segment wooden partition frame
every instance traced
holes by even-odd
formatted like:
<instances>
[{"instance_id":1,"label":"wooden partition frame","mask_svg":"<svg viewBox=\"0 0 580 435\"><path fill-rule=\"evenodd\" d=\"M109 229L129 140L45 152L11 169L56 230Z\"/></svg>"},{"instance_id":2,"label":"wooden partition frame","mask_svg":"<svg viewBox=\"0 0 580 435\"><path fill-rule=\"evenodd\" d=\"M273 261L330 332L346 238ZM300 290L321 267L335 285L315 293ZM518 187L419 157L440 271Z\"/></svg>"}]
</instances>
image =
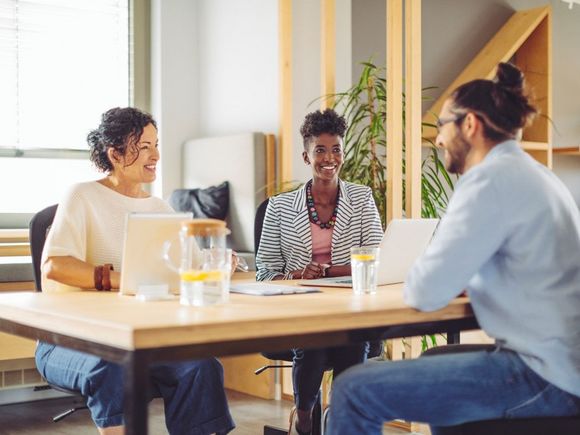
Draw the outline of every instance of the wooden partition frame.
<instances>
[{"instance_id":1,"label":"wooden partition frame","mask_svg":"<svg viewBox=\"0 0 580 435\"><path fill-rule=\"evenodd\" d=\"M335 93L336 71L336 4L335 0L321 0L321 91L321 95L324 96ZM321 111L334 105L334 98L321 98Z\"/></svg>"},{"instance_id":2,"label":"wooden partition frame","mask_svg":"<svg viewBox=\"0 0 580 435\"><path fill-rule=\"evenodd\" d=\"M386 217L387 224L393 219L402 217L402 147L403 136L402 125L402 115L403 103L402 99L403 83L403 52L402 48L403 40L403 0L386 0L387 9L386 18L386 29L387 49L386 53L387 101L386 107L387 115L386 125L387 133L387 156L386 175L387 185L386 200L387 204Z\"/></svg>"},{"instance_id":3,"label":"wooden partition frame","mask_svg":"<svg viewBox=\"0 0 580 435\"><path fill-rule=\"evenodd\" d=\"M410 218L421 218L422 200L421 184L422 114L422 83L421 58L422 54L421 43L421 0L405 0L405 114L405 152L406 162L405 185L405 204L406 216Z\"/></svg>"},{"instance_id":4,"label":"wooden partition frame","mask_svg":"<svg viewBox=\"0 0 580 435\"><path fill-rule=\"evenodd\" d=\"M386 0L387 10L387 51L386 55L387 87L387 160L386 164L387 196L387 225L392 219L403 218L403 181L405 185L405 217L410 218L421 218L421 121L421 0ZM403 143L405 143L405 177L403 177ZM405 104L403 104L403 82L405 82ZM403 45L405 49L405 68L403 68ZM403 109L405 114L405 127L403 132ZM403 32L403 21L406 25Z\"/></svg>"},{"instance_id":5,"label":"wooden partition frame","mask_svg":"<svg viewBox=\"0 0 580 435\"><path fill-rule=\"evenodd\" d=\"M280 169L279 178L279 183L289 182L292 178L292 0L279 0L279 57L280 91L279 99L280 103L280 123L278 165Z\"/></svg>"}]
</instances>

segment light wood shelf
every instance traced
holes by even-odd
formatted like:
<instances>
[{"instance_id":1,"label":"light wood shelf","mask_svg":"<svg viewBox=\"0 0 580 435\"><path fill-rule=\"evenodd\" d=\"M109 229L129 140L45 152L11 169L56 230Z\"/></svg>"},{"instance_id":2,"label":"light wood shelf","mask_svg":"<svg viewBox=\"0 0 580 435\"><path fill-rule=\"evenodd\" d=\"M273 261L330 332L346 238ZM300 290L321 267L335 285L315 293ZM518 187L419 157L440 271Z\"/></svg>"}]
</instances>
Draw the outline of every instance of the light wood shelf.
<instances>
[{"instance_id":1,"label":"light wood shelf","mask_svg":"<svg viewBox=\"0 0 580 435\"><path fill-rule=\"evenodd\" d=\"M525 141L521 141L520 143L522 148L527 151L547 151L550 149L550 145L548 143L542 142Z\"/></svg>"},{"instance_id":2,"label":"light wood shelf","mask_svg":"<svg viewBox=\"0 0 580 435\"><path fill-rule=\"evenodd\" d=\"M553 153L559 155L563 155L580 156L580 146L576 147L569 147L557 148L553 148Z\"/></svg>"},{"instance_id":3,"label":"light wood shelf","mask_svg":"<svg viewBox=\"0 0 580 435\"><path fill-rule=\"evenodd\" d=\"M475 79L492 79L500 62L512 62L520 68L526 77L526 83L534 98L534 104L538 107L540 114L531 125L524 129L522 146L527 152L544 165L552 167L551 125L549 121L552 117L552 69L551 6L541 7L515 12L441 95L423 117L423 123L434 124L444 102L458 86ZM425 127L423 133L426 138L433 138L436 134L436 128Z\"/></svg>"}]
</instances>

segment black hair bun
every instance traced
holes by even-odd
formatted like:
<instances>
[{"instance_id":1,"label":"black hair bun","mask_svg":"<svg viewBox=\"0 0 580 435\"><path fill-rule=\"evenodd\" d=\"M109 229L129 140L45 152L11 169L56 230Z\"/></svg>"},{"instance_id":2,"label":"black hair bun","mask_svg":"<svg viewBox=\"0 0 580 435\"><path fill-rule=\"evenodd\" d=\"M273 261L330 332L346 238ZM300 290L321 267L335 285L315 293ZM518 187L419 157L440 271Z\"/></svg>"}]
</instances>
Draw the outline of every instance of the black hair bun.
<instances>
[{"instance_id":1,"label":"black hair bun","mask_svg":"<svg viewBox=\"0 0 580 435\"><path fill-rule=\"evenodd\" d=\"M494 81L497 85L503 88L519 93L523 92L524 80L524 75L517 67L512 64L508 63L500 63L497 68L496 75Z\"/></svg>"}]
</instances>

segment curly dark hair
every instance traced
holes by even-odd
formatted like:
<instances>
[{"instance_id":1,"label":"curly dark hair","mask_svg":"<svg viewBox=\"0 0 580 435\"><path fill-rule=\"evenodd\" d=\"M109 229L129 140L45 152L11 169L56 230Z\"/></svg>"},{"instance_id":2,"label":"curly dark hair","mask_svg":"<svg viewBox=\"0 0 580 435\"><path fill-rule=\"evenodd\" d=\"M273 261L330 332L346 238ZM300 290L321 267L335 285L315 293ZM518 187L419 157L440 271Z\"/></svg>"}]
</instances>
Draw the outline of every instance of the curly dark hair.
<instances>
[{"instance_id":1,"label":"curly dark hair","mask_svg":"<svg viewBox=\"0 0 580 435\"><path fill-rule=\"evenodd\" d=\"M457 115L463 115L472 110L484 123L484 135L491 140L500 141L514 138L519 130L527 125L536 114L538 110L532 104L526 91L523 73L515 65L508 63L500 63L497 68L496 74L493 80L478 79L464 84L457 88L451 95L451 112Z\"/></svg>"},{"instance_id":2,"label":"curly dark hair","mask_svg":"<svg viewBox=\"0 0 580 435\"><path fill-rule=\"evenodd\" d=\"M129 166L138 158L139 152L134 146L139 140L145 127L150 124L157 128L156 123L150 114L135 108L130 107L122 108L117 107L107 111L102 115L99 127L88 134L87 139L90 150L90 159L99 171L106 172L113 170L113 166L107 154L108 148L112 148L120 155L125 156L128 151L135 152L135 159L126 165Z\"/></svg>"},{"instance_id":3,"label":"curly dark hair","mask_svg":"<svg viewBox=\"0 0 580 435\"><path fill-rule=\"evenodd\" d=\"M336 113L333 109L327 108L322 112L319 110L307 114L301 127L300 130L303 140L304 148L306 149L313 138L317 137L324 133L332 135L337 135L343 138L347 128L347 124L345 118Z\"/></svg>"}]
</instances>

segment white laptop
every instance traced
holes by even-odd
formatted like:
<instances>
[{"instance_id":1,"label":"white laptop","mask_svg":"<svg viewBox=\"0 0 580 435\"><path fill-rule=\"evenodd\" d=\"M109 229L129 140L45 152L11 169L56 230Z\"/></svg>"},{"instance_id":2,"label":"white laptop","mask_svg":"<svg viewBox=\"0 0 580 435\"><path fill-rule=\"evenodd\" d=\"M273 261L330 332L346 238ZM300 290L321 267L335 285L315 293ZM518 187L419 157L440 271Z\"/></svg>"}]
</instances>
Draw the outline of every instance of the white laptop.
<instances>
[{"instance_id":1,"label":"white laptop","mask_svg":"<svg viewBox=\"0 0 580 435\"><path fill-rule=\"evenodd\" d=\"M380 244L379 267L377 279L377 285L384 285L404 282L407 275L414 261L422 254L429 243L439 222L439 219L393 219L388 226ZM344 276L300 281L300 285L317 286L348 287L352 287L352 280L350 276Z\"/></svg>"},{"instance_id":2,"label":"white laptop","mask_svg":"<svg viewBox=\"0 0 580 435\"><path fill-rule=\"evenodd\" d=\"M167 240L172 244L170 254L176 267L179 266L179 233L182 221L193 218L191 213L131 213L127 215L125 226L125 235L122 258L120 292L126 295L135 295L141 287L168 285L170 293L179 294L179 276L177 272L170 269L163 258L164 245Z\"/></svg>"}]
</instances>

